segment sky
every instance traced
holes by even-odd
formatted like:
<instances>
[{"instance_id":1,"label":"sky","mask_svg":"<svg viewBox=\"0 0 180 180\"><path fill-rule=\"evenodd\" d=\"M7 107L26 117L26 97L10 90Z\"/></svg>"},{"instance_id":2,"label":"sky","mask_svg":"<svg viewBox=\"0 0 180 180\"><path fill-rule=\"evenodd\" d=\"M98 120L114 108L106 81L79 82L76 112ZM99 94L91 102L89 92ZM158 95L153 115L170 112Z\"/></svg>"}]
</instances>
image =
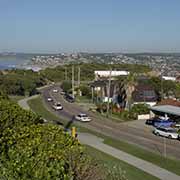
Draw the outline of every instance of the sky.
<instances>
[{"instance_id":1,"label":"sky","mask_svg":"<svg viewBox=\"0 0 180 180\"><path fill-rule=\"evenodd\" d=\"M0 52L5 51L37 53L38 52L50 53L55 52L133 52L180 52L180 0L0 0Z\"/></svg>"}]
</instances>

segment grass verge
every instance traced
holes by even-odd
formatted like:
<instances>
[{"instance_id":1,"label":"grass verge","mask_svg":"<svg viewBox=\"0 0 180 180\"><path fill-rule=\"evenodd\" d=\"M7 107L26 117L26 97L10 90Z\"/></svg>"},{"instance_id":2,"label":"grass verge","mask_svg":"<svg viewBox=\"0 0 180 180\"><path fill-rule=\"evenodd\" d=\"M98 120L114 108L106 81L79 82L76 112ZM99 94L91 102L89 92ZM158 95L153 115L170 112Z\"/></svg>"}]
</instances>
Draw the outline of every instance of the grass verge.
<instances>
[{"instance_id":1,"label":"grass verge","mask_svg":"<svg viewBox=\"0 0 180 180\"><path fill-rule=\"evenodd\" d=\"M113 179L118 178L119 180L121 176L125 175L125 177L129 180L157 180L159 179L155 177L130 165L111 156L100 151L96 150L96 149L89 146L86 146L86 152L98 162L98 164L99 164L106 167L110 173L111 175L110 180L111 178Z\"/></svg>"}]
</instances>

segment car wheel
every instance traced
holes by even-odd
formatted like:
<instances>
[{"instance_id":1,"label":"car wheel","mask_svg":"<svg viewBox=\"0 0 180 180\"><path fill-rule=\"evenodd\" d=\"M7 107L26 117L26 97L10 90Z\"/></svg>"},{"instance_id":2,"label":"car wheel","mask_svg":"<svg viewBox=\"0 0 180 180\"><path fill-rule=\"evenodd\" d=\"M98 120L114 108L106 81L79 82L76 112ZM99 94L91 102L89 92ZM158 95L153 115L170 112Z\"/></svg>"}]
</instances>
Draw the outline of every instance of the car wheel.
<instances>
[{"instance_id":1,"label":"car wheel","mask_svg":"<svg viewBox=\"0 0 180 180\"><path fill-rule=\"evenodd\" d=\"M167 137L170 139L172 139L172 136L170 135Z\"/></svg>"},{"instance_id":2,"label":"car wheel","mask_svg":"<svg viewBox=\"0 0 180 180\"><path fill-rule=\"evenodd\" d=\"M156 135L159 136L160 136L159 132L156 132Z\"/></svg>"}]
</instances>

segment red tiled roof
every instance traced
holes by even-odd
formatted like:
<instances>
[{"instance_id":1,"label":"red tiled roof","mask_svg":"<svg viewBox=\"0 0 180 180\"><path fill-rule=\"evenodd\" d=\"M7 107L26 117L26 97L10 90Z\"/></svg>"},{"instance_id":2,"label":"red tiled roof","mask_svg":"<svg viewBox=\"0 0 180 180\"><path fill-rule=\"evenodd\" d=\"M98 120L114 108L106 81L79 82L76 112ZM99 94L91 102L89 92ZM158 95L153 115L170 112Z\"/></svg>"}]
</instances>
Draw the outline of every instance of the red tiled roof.
<instances>
[{"instance_id":1,"label":"red tiled roof","mask_svg":"<svg viewBox=\"0 0 180 180\"><path fill-rule=\"evenodd\" d=\"M162 101L157 104L159 105L171 105L180 107L180 101L178 101L171 99L164 99L166 100L162 100Z\"/></svg>"}]
</instances>

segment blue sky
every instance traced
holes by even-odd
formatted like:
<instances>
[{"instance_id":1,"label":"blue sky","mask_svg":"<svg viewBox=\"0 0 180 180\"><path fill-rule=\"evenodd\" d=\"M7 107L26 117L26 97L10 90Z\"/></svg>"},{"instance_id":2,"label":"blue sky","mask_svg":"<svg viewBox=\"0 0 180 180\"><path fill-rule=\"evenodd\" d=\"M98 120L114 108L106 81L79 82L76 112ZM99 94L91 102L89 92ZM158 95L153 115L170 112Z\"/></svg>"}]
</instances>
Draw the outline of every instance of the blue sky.
<instances>
[{"instance_id":1,"label":"blue sky","mask_svg":"<svg viewBox=\"0 0 180 180\"><path fill-rule=\"evenodd\" d=\"M0 0L0 51L36 52L73 52L77 51L100 52L180 52L180 0Z\"/></svg>"}]
</instances>

